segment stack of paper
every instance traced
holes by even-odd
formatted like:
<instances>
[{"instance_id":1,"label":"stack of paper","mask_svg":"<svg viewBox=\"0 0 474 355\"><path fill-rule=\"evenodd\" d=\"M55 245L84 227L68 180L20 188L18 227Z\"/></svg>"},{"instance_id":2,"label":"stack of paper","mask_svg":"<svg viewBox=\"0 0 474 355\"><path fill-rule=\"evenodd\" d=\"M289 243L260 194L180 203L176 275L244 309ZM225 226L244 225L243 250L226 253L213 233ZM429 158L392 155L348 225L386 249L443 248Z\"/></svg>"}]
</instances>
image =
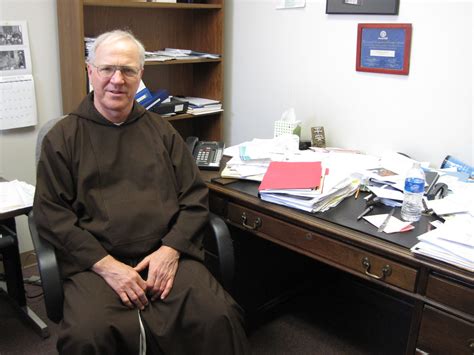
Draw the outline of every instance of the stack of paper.
<instances>
[{"instance_id":1,"label":"stack of paper","mask_svg":"<svg viewBox=\"0 0 474 355\"><path fill-rule=\"evenodd\" d=\"M20 209L32 206L33 202L35 187L24 182L16 180L12 181L0 182L0 213L3 213Z\"/></svg>"},{"instance_id":2,"label":"stack of paper","mask_svg":"<svg viewBox=\"0 0 474 355\"><path fill-rule=\"evenodd\" d=\"M152 52L147 52L149 53L149 55L153 54L153 56L161 58L169 58L170 61L174 59L179 60L189 60L206 58L209 59L217 59L221 57L219 54L215 54L203 52L200 52L188 49L183 49L165 48L164 50L160 50ZM159 59L162 60L164 59Z\"/></svg>"},{"instance_id":3,"label":"stack of paper","mask_svg":"<svg viewBox=\"0 0 474 355\"><path fill-rule=\"evenodd\" d=\"M189 102L187 113L195 115L207 114L217 112L223 111L221 101L204 98L194 97L183 97L179 99Z\"/></svg>"},{"instance_id":4,"label":"stack of paper","mask_svg":"<svg viewBox=\"0 0 474 355\"><path fill-rule=\"evenodd\" d=\"M275 203L309 212L323 212L331 208L336 206L345 198L352 195L357 189L359 185L359 180L351 178L347 178L326 190L326 186L321 194L321 192L317 190L311 192L301 192L297 193L293 192L287 195L280 193L268 193L261 196L262 200L269 202Z\"/></svg>"},{"instance_id":5,"label":"stack of paper","mask_svg":"<svg viewBox=\"0 0 474 355\"><path fill-rule=\"evenodd\" d=\"M462 214L448 220L442 225L435 229L419 236L420 242L415 245L410 251L433 258L452 264L470 271L474 273L474 218L468 214Z\"/></svg>"},{"instance_id":6,"label":"stack of paper","mask_svg":"<svg viewBox=\"0 0 474 355\"><path fill-rule=\"evenodd\" d=\"M169 53L182 57L204 58L213 59L217 59L221 57L221 55L217 54L196 51L188 49L165 48L165 53Z\"/></svg>"},{"instance_id":7,"label":"stack of paper","mask_svg":"<svg viewBox=\"0 0 474 355\"><path fill-rule=\"evenodd\" d=\"M295 135L283 135L276 138L270 139L254 139L251 141L245 142L235 146L227 147L224 152L224 155L232 157L226 164L226 166L221 173L221 176L225 178L234 178L258 181L262 181L263 177L266 172L271 161L320 161L319 155L315 154L310 151L298 151L299 138Z\"/></svg>"},{"instance_id":8,"label":"stack of paper","mask_svg":"<svg viewBox=\"0 0 474 355\"><path fill-rule=\"evenodd\" d=\"M326 183L330 174L328 169L322 169L321 162L271 162L259 188L259 194L261 199L265 201L279 204L309 212L316 212L325 211L335 206L346 197L352 195L356 190L359 184L359 180L351 177L344 179L336 184L332 183Z\"/></svg>"}]
</instances>

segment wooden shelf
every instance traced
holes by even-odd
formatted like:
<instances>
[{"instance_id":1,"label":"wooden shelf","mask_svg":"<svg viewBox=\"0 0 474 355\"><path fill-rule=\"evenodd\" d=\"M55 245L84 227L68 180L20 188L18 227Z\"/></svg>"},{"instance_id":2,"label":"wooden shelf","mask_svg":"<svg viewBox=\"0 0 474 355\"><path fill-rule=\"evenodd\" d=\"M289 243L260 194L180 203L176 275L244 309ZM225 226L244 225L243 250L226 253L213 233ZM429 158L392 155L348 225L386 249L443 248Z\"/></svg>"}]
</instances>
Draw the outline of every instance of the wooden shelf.
<instances>
[{"instance_id":1,"label":"wooden shelf","mask_svg":"<svg viewBox=\"0 0 474 355\"><path fill-rule=\"evenodd\" d=\"M185 120L194 119L205 118L211 116L218 116L223 112L221 111L219 112L214 112L203 114L198 115L186 114L180 114L172 116L168 116L166 117L168 121L172 121Z\"/></svg>"},{"instance_id":2,"label":"wooden shelf","mask_svg":"<svg viewBox=\"0 0 474 355\"><path fill-rule=\"evenodd\" d=\"M221 59L209 59L205 58L207 59L194 59L178 60L158 61L145 61L145 66L160 65L165 65L186 64L207 63L218 63L222 61Z\"/></svg>"},{"instance_id":3,"label":"wooden shelf","mask_svg":"<svg viewBox=\"0 0 474 355\"><path fill-rule=\"evenodd\" d=\"M95 37L107 31L119 28L129 29L143 44L147 50L154 51L170 48L181 48L210 53L224 54L224 0L207 0L207 4L193 3L165 3L139 2L131 0L57 0L59 40L62 86L63 113L73 112L87 93L87 75L84 69L84 37ZM223 58L214 59L200 58L187 60L153 61L145 62L146 69L143 75L143 81L152 92L164 88L172 95L178 95L200 97L223 101L224 95ZM205 116L181 115L167 118L184 138L190 135L198 136L202 140L222 140L222 128L223 116L220 112Z\"/></svg>"},{"instance_id":4,"label":"wooden shelf","mask_svg":"<svg viewBox=\"0 0 474 355\"><path fill-rule=\"evenodd\" d=\"M87 6L117 7L136 8L160 8L164 9L203 10L218 10L222 9L222 4L211 4L189 3L168 3L146 2L123 2L119 1L107 0L84 0L84 5Z\"/></svg>"}]
</instances>

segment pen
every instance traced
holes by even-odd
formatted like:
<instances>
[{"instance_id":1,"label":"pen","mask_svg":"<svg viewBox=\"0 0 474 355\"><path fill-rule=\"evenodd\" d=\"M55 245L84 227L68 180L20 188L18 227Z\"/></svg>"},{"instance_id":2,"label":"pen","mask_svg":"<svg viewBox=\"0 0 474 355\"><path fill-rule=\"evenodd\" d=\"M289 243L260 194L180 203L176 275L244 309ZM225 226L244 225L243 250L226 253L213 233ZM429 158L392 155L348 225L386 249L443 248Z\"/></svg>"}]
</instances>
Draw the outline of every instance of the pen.
<instances>
[{"instance_id":1,"label":"pen","mask_svg":"<svg viewBox=\"0 0 474 355\"><path fill-rule=\"evenodd\" d=\"M360 189L360 187L357 188L354 198L355 196L355 199L357 199L359 195Z\"/></svg>"},{"instance_id":2,"label":"pen","mask_svg":"<svg viewBox=\"0 0 474 355\"><path fill-rule=\"evenodd\" d=\"M379 232L383 232L386 226L387 226L390 219L393 215L395 210L395 208L392 208L392 209L387 216L383 222L380 226L377 231Z\"/></svg>"},{"instance_id":3,"label":"pen","mask_svg":"<svg viewBox=\"0 0 474 355\"><path fill-rule=\"evenodd\" d=\"M372 205L368 207L357 217L357 220L359 220L367 214L373 210L374 206Z\"/></svg>"},{"instance_id":4,"label":"pen","mask_svg":"<svg viewBox=\"0 0 474 355\"><path fill-rule=\"evenodd\" d=\"M326 175L328 175L329 171L329 170L330 169L326 168L323 175L321 179L320 186L320 192L322 195L323 191L324 183Z\"/></svg>"}]
</instances>

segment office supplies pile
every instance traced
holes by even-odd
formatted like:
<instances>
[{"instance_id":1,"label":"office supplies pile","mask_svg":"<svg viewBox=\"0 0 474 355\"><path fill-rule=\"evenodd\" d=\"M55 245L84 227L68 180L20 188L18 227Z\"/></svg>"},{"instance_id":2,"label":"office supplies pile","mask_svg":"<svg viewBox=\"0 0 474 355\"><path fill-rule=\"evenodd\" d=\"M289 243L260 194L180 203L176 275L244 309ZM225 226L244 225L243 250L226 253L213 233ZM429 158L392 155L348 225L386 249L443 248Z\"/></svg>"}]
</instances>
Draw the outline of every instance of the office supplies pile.
<instances>
[{"instance_id":1,"label":"office supplies pile","mask_svg":"<svg viewBox=\"0 0 474 355\"><path fill-rule=\"evenodd\" d=\"M474 272L474 184L459 174L452 174L452 171L439 169L440 177L438 181L449 186L449 195L445 198L426 201L427 212L433 214L445 220L443 224L440 220L434 224L433 229L417 237L419 241L411 250L415 254L431 257L457 266L465 269Z\"/></svg>"},{"instance_id":2,"label":"office supplies pile","mask_svg":"<svg viewBox=\"0 0 474 355\"><path fill-rule=\"evenodd\" d=\"M282 135L272 139L256 139L234 146L226 148L224 155L233 157L227 163L220 176L224 178L233 178L257 181L261 181L266 172L271 161L280 161L284 160L297 161L316 161L310 152L309 154L299 154L298 149L299 138L295 135Z\"/></svg>"},{"instance_id":3,"label":"office supplies pile","mask_svg":"<svg viewBox=\"0 0 474 355\"><path fill-rule=\"evenodd\" d=\"M309 212L323 212L338 205L344 198L353 194L357 189L359 185L359 180L351 176L335 184L328 181L331 174L328 168L322 169L321 162L271 162L259 188L259 194L261 199L265 201L275 203Z\"/></svg>"}]
</instances>

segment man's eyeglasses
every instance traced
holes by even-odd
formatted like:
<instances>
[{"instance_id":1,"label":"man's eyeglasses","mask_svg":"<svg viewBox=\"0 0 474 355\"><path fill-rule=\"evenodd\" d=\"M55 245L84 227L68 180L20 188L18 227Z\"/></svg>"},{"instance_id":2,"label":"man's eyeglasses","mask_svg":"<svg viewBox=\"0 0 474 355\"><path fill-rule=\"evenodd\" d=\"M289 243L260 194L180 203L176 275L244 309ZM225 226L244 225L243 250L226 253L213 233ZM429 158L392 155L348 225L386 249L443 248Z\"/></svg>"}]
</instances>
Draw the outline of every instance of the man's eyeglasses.
<instances>
[{"instance_id":1,"label":"man's eyeglasses","mask_svg":"<svg viewBox=\"0 0 474 355\"><path fill-rule=\"evenodd\" d=\"M118 69L120 71L122 75L128 78L137 78L140 73L141 69L136 67L129 66L107 65L98 65L92 64L96 69L97 67L97 71L100 77L107 79L111 78L115 73Z\"/></svg>"}]
</instances>

